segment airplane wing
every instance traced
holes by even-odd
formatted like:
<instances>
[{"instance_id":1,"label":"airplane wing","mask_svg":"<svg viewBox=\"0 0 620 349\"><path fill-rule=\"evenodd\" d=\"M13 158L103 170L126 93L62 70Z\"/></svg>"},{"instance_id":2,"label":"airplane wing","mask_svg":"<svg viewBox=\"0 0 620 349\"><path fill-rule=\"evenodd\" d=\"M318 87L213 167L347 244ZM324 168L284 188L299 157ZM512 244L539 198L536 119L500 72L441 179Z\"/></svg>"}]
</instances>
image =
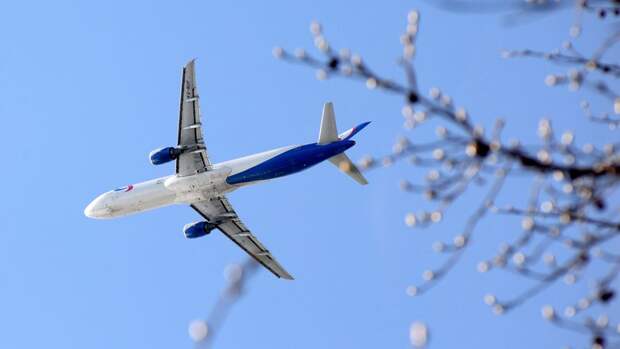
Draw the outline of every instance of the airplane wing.
<instances>
[{"instance_id":1,"label":"airplane wing","mask_svg":"<svg viewBox=\"0 0 620 349\"><path fill-rule=\"evenodd\" d=\"M191 175L209 170L211 167L203 137L200 111L199 106L199 97L196 83L194 63L193 59L184 66L181 88L180 109L178 133L178 145L182 147L186 147L192 150L182 154L177 158L176 165L176 173L182 176Z\"/></svg>"},{"instance_id":2,"label":"airplane wing","mask_svg":"<svg viewBox=\"0 0 620 349\"><path fill-rule=\"evenodd\" d=\"M215 222L222 219L222 223L218 224L218 229L266 268L278 277L291 280L294 279L275 259L271 254L246 227L239 218L229 202L224 196L206 201L201 201L190 206L208 221Z\"/></svg>"}]
</instances>

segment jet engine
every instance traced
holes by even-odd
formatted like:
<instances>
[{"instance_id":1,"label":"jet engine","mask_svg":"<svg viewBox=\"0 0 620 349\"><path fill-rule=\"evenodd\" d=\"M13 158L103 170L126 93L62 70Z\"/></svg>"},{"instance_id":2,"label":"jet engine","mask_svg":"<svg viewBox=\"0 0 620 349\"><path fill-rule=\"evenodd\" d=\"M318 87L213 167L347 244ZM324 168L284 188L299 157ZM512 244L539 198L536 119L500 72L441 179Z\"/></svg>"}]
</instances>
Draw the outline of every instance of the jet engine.
<instances>
[{"instance_id":1,"label":"jet engine","mask_svg":"<svg viewBox=\"0 0 620 349\"><path fill-rule=\"evenodd\" d=\"M189 239L198 238L208 234L217 227L217 225L209 222L203 221L199 221L201 222L196 222L185 225L183 230L185 237Z\"/></svg>"},{"instance_id":2,"label":"jet engine","mask_svg":"<svg viewBox=\"0 0 620 349\"><path fill-rule=\"evenodd\" d=\"M181 150L175 147L167 147L163 148L159 148L152 151L149 155L150 162L154 165L158 165L166 163L177 159L182 152Z\"/></svg>"}]
</instances>

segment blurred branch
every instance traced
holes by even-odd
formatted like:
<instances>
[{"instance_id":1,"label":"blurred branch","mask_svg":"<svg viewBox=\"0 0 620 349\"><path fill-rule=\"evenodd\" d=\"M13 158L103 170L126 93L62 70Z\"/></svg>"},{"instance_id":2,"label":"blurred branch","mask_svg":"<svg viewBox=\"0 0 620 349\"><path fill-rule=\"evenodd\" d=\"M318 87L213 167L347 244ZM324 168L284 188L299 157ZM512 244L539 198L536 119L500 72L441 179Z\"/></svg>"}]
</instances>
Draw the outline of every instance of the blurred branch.
<instances>
[{"instance_id":1,"label":"blurred branch","mask_svg":"<svg viewBox=\"0 0 620 349\"><path fill-rule=\"evenodd\" d=\"M435 285L456 265L472 238L477 225L489 213L522 217L521 232L515 242L502 245L497 256L477 264L480 272L501 269L533 281L534 285L506 301L500 301L490 293L483 298L497 314L506 313L562 279L568 284L574 284L594 260L612 264L611 272L599 279L594 295L579 304L584 311L593 303L608 306L616 293L611 283L617 279L620 257L610 252L609 242L620 236L620 223L617 219L617 210L609 207L620 180L620 155L616 152L617 144L607 144L600 148L588 143L579 148L575 145L573 132L556 135L549 119L540 120L537 131L541 145L527 146L518 141L503 142L501 136L505 121L497 120L490 134L475 124L464 108L454 106L454 99L438 88L432 88L426 97L419 90L419 75L414 68L420 24L420 13L413 11L408 14L406 30L401 36L403 52L398 62L404 73L404 82L389 79L374 71L363 58L349 49L336 49L328 41L320 24L313 22L310 27L314 43L320 54L314 55L301 48L292 52L276 47L273 52L277 58L314 69L319 80L337 77L363 82L367 88L401 96L403 103L404 128L411 131L432 120L438 124L436 131L437 140L425 143L413 143L406 137L399 139L390 155L379 157L367 156L359 162L364 171L406 160L419 169L428 168L424 183L401 182L400 186L403 191L424 195L427 200L436 204L436 209L428 212L406 214L405 223L411 227L423 227L441 222L454 202L473 187L489 187L484 198L451 243L435 242L433 248L447 257L439 267L424 271L422 284L407 288L408 295L420 295ZM612 111L620 115L620 97L609 87L620 75L620 65L602 59L620 39L620 31L607 38L591 55L579 53L572 42L565 43L562 49L547 53L533 50L504 51L504 58L521 57L539 58L555 64L572 66L566 74L549 75L545 81L549 86L568 85L572 91L585 87L613 101ZM533 178L531 194L526 208L520 209L511 204L503 208L496 203L511 176L528 175ZM593 347L603 348L609 338L618 334L602 319L593 325L588 316L581 322L559 320L558 316L549 317L548 307L542 313L561 327L576 328L591 335ZM584 13L596 13L600 19L608 14L620 15L620 1L580 1L573 2L579 17ZM568 2L531 1L513 7L528 12L547 12L566 7ZM620 118L607 115L593 116L589 102L581 102L582 107L591 121L608 124L610 129L616 129ZM570 32L573 37L579 37L581 23L576 22ZM597 273L590 266L588 276L595 280ZM591 75L595 72L601 77L594 81ZM439 4L454 4L454 1L444 1ZM496 8L512 6L502 3Z\"/></svg>"},{"instance_id":2,"label":"blurred branch","mask_svg":"<svg viewBox=\"0 0 620 349\"><path fill-rule=\"evenodd\" d=\"M258 263L249 256L243 264L232 264L226 267L225 273L227 284L225 288L213 306L206 320L196 320L191 323L189 327L189 332L190 336L195 343L195 348L210 348L214 341L219 330L221 330L234 305L238 302L245 293L249 282L258 269Z\"/></svg>"}]
</instances>

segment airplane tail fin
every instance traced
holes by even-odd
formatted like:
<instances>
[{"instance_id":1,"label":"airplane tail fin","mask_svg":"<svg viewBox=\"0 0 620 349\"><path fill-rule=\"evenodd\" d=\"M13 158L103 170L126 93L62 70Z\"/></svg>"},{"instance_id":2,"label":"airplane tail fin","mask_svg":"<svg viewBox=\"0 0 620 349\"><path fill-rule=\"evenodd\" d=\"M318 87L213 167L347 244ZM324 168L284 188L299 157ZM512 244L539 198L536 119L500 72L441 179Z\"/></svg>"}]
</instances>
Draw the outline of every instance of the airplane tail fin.
<instances>
[{"instance_id":1,"label":"airplane tail fin","mask_svg":"<svg viewBox=\"0 0 620 349\"><path fill-rule=\"evenodd\" d=\"M333 106L332 102L327 102L324 104L319 135L317 143L321 145L341 140L347 140L351 138L360 131L367 126L370 122L365 122L354 127L340 134L338 134Z\"/></svg>"},{"instance_id":2,"label":"airplane tail fin","mask_svg":"<svg viewBox=\"0 0 620 349\"><path fill-rule=\"evenodd\" d=\"M371 122L366 122L348 130L339 135L338 135L333 105L330 101L324 104L320 130L317 143L320 145L342 140L348 140L366 126ZM361 185L365 185L369 183L354 164L344 152L329 158L329 161L340 169L344 173L351 177Z\"/></svg>"},{"instance_id":3,"label":"airplane tail fin","mask_svg":"<svg viewBox=\"0 0 620 349\"><path fill-rule=\"evenodd\" d=\"M324 104L321 123L319 135L317 143L321 145L330 143L339 140L337 130L333 106L332 102L327 102Z\"/></svg>"}]
</instances>

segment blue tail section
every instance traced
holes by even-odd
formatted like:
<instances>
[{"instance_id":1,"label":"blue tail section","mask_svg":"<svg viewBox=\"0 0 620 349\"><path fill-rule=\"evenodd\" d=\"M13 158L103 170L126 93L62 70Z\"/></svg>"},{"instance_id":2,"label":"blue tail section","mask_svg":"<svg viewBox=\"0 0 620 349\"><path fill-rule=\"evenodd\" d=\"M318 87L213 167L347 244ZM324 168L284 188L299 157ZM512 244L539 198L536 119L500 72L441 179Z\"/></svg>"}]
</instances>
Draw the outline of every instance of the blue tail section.
<instances>
[{"instance_id":1,"label":"blue tail section","mask_svg":"<svg viewBox=\"0 0 620 349\"><path fill-rule=\"evenodd\" d=\"M341 140L348 140L368 125L370 124L370 121L369 121L358 125L342 133L338 136Z\"/></svg>"},{"instance_id":2,"label":"blue tail section","mask_svg":"<svg viewBox=\"0 0 620 349\"><path fill-rule=\"evenodd\" d=\"M355 141L350 139L371 122L364 122L338 135L332 102L328 102L324 105L318 141L314 143L298 146L277 154L237 173L232 174L226 178L226 182L231 185L236 185L244 183L266 180L284 176L304 170L325 160L329 161L360 184L364 185L368 183L354 163L345 155L345 151L355 145Z\"/></svg>"},{"instance_id":3,"label":"blue tail section","mask_svg":"<svg viewBox=\"0 0 620 349\"><path fill-rule=\"evenodd\" d=\"M255 181L271 179L284 176L304 170L338 154L342 153L346 150L355 145L354 141L348 140L346 141L338 141L323 145L315 143L299 146L289 150L246 170L227 177L226 182L232 185Z\"/></svg>"}]
</instances>

